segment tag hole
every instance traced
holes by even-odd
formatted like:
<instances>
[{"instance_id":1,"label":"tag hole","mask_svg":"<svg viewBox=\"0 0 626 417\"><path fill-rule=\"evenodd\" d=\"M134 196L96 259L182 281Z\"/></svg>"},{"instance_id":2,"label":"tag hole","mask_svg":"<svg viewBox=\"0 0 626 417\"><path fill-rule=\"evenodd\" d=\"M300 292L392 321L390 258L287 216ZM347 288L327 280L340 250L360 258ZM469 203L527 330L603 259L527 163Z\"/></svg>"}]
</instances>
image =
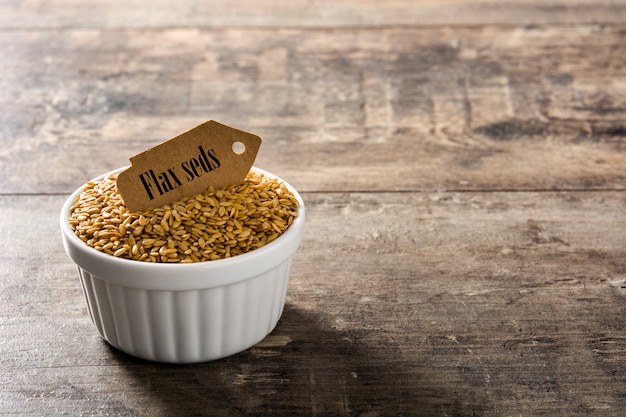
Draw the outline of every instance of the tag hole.
<instances>
[{"instance_id":1,"label":"tag hole","mask_svg":"<svg viewBox=\"0 0 626 417\"><path fill-rule=\"evenodd\" d=\"M241 142L237 141L232 144L232 149L234 153L239 155L245 152L245 145Z\"/></svg>"}]
</instances>

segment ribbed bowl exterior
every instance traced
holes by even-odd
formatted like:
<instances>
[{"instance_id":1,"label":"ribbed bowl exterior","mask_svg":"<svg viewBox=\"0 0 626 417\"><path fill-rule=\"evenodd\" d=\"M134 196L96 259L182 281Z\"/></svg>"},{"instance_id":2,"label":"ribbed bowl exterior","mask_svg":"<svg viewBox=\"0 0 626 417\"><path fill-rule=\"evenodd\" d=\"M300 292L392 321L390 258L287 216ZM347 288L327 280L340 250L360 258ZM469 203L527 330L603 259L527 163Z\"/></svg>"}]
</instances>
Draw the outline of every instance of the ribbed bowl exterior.
<instances>
[{"instance_id":1,"label":"ribbed bowl exterior","mask_svg":"<svg viewBox=\"0 0 626 417\"><path fill-rule=\"evenodd\" d=\"M131 355L153 361L173 363L195 363L219 359L242 351L258 343L274 329L283 312L290 268L290 259L272 270L244 281L207 289L180 291L148 290L128 287L110 283L80 268L79 273L90 315L101 336L113 346Z\"/></svg>"},{"instance_id":2,"label":"ribbed bowl exterior","mask_svg":"<svg viewBox=\"0 0 626 417\"><path fill-rule=\"evenodd\" d=\"M68 223L70 208L83 187L76 190L66 201L60 214L60 223L64 247L69 257L76 263L90 315L100 335L113 346L133 356L152 361L172 363L198 363L222 358L245 350L259 342L273 330L283 313L292 257L302 240L305 211L304 202L295 189L283 181L299 201L298 214L288 229L276 239L263 247L226 259L188 264L156 264L119 258L99 252L88 246L75 235ZM273 174L256 168L252 169L273 177ZM93 180L102 179L108 173Z\"/></svg>"}]
</instances>

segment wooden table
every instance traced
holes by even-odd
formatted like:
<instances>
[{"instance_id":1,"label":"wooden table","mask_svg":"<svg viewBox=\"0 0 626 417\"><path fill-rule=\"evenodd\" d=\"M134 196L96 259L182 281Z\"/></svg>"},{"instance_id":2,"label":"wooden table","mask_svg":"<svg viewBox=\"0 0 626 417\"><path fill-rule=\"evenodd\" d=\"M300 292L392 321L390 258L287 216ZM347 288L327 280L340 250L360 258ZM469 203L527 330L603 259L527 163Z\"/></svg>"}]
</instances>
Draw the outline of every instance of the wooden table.
<instances>
[{"instance_id":1,"label":"wooden table","mask_svg":"<svg viewBox=\"0 0 626 417\"><path fill-rule=\"evenodd\" d=\"M310 416L445 416L622 416L626 411L626 1L588 0L331 1L323 2L258 0L165 2L61 0L57 2L3 2L0 6L0 249L0 415L231 416L291 415ZM100 339L87 313L75 266L62 250L58 221L61 204L82 182L127 163L127 158L209 119L255 133L265 139L255 165L284 177L302 193L308 208L305 238L293 262L286 309L277 327L262 343L242 353L209 364L179 366L148 363L118 352Z\"/></svg>"}]
</instances>

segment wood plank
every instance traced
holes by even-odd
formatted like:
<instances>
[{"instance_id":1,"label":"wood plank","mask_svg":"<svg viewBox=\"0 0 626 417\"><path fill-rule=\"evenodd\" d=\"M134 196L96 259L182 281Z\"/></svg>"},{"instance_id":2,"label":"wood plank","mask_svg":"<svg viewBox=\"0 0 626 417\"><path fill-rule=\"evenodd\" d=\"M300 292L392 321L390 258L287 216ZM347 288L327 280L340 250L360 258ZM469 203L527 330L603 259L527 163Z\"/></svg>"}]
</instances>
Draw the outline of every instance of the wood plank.
<instances>
[{"instance_id":1,"label":"wood plank","mask_svg":"<svg viewBox=\"0 0 626 417\"><path fill-rule=\"evenodd\" d=\"M198 366L173 366L145 363L114 351L101 342L86 313L74 266L62 251L56 218L64 196L0 196L0 244L4 259L0 266L0 391L0 415L103 414L146 416L187 415L407 415L419 411L428 415L508 415L619 416L626 407L625 262L626 195L622 192L461 192L424 193L305 193L308 211L306 236L294 260L286 310L276 330L258 346L231 358Z\"/></svg>"},{"instance_id":2,"label":"wood plank","mask_svg":"<svg viewBox=\"0 0 626 417\"><path fill-rule=\"evenodd\" d=\"M260 135L265 138L256 165L281 175L303 191L622 189L626 186L626 140L624 64L626 33L623 26L578 25L549 27L403 28L327 30L221 29L0 31L1 71L0 120L3 148L0 152L1 193L68 193L89 178L127 164L128 157L211 118Z\"/></svg>"},{"instance_id":3,"label":"wood plank","mask_svg":"<svg viewBox=\"0 0 626 417\"><path fill-rule=\"evenodd\" d=\"M85 415L165 416L176 415L240 416L245 415L364 416L430 415L621 416L626 408L626 137L624 63L626 52L626 0L427 0L279 2L275 0L152 2L135 1L29 0L0 3L0 251L0 416ZM137 360L110 348L98 335L88 316L74 266L61 249L57 215L66 195L87 179L126 164L128 157L210 118L262 135L264 142L256 164L284 177L302 192L308 208L305 240L294 258L285 313L274 332L250 350L217 362L191 366L169 366Z\"/></svg>"},{"instance_id":4,"label":"wood plank","mask_svg":"<svg viewBox=\"0 0 626 417\"><path fill-rule=\"evenodd\" d=\"M268 27L328 27L406 25L538 24L581 23L623 23L626 19L626 3L622 0L553 0L549 2L537 0L423 0L418 2L409 0L387 0L383 8L377 0L341 0L321 2L311 2L304 0L294 0L287 3L276 0L244 0L237 2L222 2L218 0L174 2L159 1L148 5L139 0L112 0L105 4L96 1L58 0L53 5L43 0L33 0L26 2L6 2L0 6L0 28L68 28L173 27L223 27L227 26Z\"/></svg>"}]
</instances>

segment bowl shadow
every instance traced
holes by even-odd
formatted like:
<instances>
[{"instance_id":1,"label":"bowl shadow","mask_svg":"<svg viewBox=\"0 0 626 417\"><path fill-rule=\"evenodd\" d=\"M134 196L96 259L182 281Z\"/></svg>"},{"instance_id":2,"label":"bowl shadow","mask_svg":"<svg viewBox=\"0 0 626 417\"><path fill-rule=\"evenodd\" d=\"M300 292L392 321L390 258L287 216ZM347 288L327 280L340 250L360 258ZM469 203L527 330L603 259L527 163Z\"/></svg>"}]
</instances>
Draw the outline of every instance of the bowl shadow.
<instances>
[{"instance_id":1,"label":"bowl shadow","mask_svg":"<svg viewBox=\"0 0 626 417\"><path fill-rule=\"evenodd\" d=\"M112 358L123 370L135 392L126 399L126 409L137 415L220 416L380 416L481 415L480 410L462 410L452 394L431 387L420 376L420 365L403 359L397 344L390 342L383 346L368 346L365 331L349 331L333 329L322 315L287 305L275 330L261 342L244 352L217 361L192 365L168 365L141 360L109 347Z\"/></svg>"}]
</instances>

